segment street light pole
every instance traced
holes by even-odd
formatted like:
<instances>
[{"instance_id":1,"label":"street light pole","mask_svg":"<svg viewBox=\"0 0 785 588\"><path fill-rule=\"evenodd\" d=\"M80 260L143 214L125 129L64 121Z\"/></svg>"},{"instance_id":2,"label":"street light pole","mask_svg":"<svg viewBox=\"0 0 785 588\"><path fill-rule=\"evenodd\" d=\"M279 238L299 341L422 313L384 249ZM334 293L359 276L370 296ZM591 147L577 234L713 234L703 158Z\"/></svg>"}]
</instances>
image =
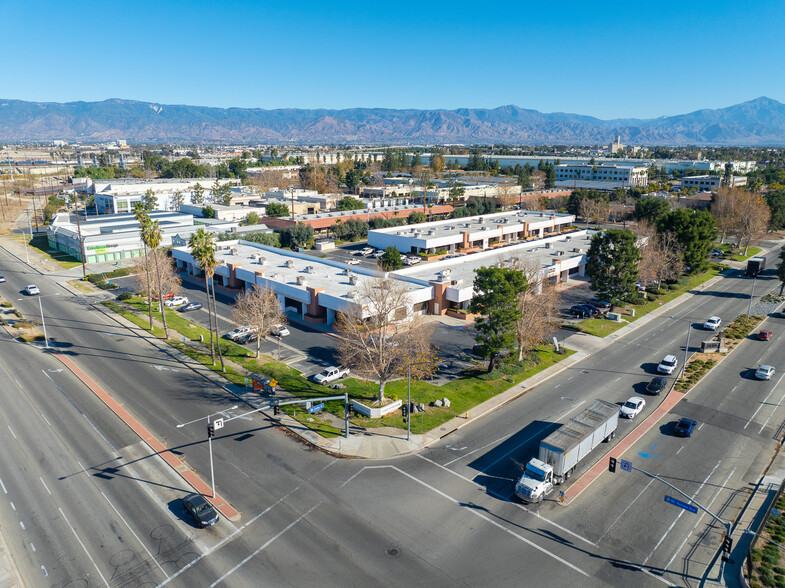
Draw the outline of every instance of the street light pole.
<instances>
[{"instance_id":1,"label":"street light pole","mask_svg":"<svg viewBox=\"0 0 785 588\"><path fill-rule=\"evenodd\" d=\"M684 321L688 323L684 359L682 368L681 373L679 377L683 379L685 375L687 361L688 357L689 345L692 323L691 319L680 318L673 316L669 316L673 320L680 320Z\"/></svg>"},{"instance_id":2,"label":"street light pole","mask_svg":"<svg viewBox=\"0 0 785 588\"><path fill-rule=\"evenodd\" d=\"M212 435L208 434L208 445L210 462L211 482L211 488L212 492L211 497L215 499L215 485L214 468L212 446ZM207 417L207 426L209 432L210 422L210 414Z\"/></svg>"},{"instance_id":3,"label":"street light pole","mask_svg":"<svg viewBox=\"0 0 785 588\"><path fill-rule=\"evenodd\" d=\"M38 303L39 301L39 306L42 322L43 331L45 340L45 348L49 349L48 348L48 340L46 330L44 315L42 306L42 302L40 297L39 295Z\"/></svg>"}]
</instances>

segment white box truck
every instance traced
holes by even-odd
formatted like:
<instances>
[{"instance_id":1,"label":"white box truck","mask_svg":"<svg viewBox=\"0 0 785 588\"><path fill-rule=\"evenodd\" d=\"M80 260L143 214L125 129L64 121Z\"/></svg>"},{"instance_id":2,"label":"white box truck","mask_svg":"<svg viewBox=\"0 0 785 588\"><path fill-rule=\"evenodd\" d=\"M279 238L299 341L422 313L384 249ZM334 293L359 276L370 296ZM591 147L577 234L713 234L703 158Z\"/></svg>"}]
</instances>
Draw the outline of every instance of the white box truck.
<instances>
[{"instance_id":1,"label":"white box truck","mask_svg":"<svg viewBox=\"0 0 785 588\"><path fill-rule=\"evenodd\" d=\"M595 400L590 406L540 442L539 456L530 460L515 488L515 493L518 498L529 503L538 503L553 490L554 486L560 484L569 478L579 462L598 445L613 438L618 424L619 410L618 406L602 400Z\"/></svg>"}]
</instances>

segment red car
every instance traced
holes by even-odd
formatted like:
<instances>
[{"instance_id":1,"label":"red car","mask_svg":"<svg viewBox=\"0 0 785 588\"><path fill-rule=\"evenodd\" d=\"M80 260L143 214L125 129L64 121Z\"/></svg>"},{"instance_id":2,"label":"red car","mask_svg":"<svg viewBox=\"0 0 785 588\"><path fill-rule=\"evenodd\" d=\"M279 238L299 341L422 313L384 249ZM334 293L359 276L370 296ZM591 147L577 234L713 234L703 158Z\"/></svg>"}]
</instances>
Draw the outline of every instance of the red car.
<instances>
[{"instance_id":1,"label":"red car","mask_svg":"<svg viewBox=\"0 0 785 588\"><path fill-rule=\"evenodd\" d=\"M758 339L762 341L767 341L771 339L773 333L771 331L763 330L758 334Z\"/></svg>"}]
</instances>

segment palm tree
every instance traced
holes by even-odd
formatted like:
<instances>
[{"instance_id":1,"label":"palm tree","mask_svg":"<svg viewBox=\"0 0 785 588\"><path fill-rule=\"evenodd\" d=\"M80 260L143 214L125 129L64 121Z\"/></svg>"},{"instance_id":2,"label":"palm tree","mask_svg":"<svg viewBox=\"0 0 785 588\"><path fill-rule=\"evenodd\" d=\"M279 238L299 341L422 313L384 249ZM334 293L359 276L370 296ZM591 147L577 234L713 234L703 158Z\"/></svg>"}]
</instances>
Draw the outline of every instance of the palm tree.
<instances>
[{"instance_id":1,"label":"palm tree","mask_svg":"<svg viewBox=\"0 0 785 588\"><path fill-rule=\"evenodd\" d=\"M215 306L214 282L213 281L215 270L217 263L215 257L215 245L212 240L214 235L209 233L201 226L196 233L192 234L189 240L189 245L192 250L192 256L196 262L200 265L205 274L208 297L208 313L210 324L210 346L212 363L215 364L215 351L213 333L213 317L216 313ZM219 341L218 347L219 357L223 372L225 370ZM215 339L218 339L217 330L217 315L215 318ZM211 283L213 288L213 292L211 297L210 290ZM212 297L212 309L210 302Z\"/></svg>"},{"instance_id":2,"label":"palm tree","mask_svg":"<svg viewBox=\"0 0 785 588\"><path fill-rule=\"evenodd\" d=\"M153 256L158 280L159 304L163 325L165 335L165 339L168 339L168 332L167 323L163 301L164 296L161 279L161 272L158 263L157 249L161 245L162 237L162 232L158 220L148 222L142 228L140 233L142 241L150 250Z\"/></svg>"},{"instance_id":3,"label":"palm tree","mask_svg":"<svg viewBox=\"0 0 785 588\"><path fill-rule=\"evenodd\" d=\"M151 222L150 218L142 202L137 202L134 206L134 216L140 226L140 237L142 241L145 255L147 255L148 246L144 236L144 234ZM152 300L152 294L150 285L152 284L149 273L149 264L145 264L146 268L148 289L148 305L150 328L151 332L153 329Z\"/></svg>"}]
</instances>

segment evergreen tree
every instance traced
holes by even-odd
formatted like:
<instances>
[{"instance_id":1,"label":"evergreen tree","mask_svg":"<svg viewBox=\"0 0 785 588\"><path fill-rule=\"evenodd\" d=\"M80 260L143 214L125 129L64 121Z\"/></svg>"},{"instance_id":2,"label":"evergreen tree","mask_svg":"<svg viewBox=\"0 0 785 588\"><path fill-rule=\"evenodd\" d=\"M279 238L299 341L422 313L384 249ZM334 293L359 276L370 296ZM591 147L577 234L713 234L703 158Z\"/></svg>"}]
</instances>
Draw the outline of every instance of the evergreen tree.
<instances>
[{"instance_id":1,"label":"evergreen tree","mask_svg":"<svg viewBox=\"0 0 785 588\"><path fill-rule=\"evenodd\" d=\"M636 237L631 231L616 229L609 229L593 236L587 256L586 271L591 280L591 289L598 293L598 297L614 305L631 297L636 291L636 283L638 279L638 264L641 258L640 252L636 245Z\"/></svg>"}]
</instances>

